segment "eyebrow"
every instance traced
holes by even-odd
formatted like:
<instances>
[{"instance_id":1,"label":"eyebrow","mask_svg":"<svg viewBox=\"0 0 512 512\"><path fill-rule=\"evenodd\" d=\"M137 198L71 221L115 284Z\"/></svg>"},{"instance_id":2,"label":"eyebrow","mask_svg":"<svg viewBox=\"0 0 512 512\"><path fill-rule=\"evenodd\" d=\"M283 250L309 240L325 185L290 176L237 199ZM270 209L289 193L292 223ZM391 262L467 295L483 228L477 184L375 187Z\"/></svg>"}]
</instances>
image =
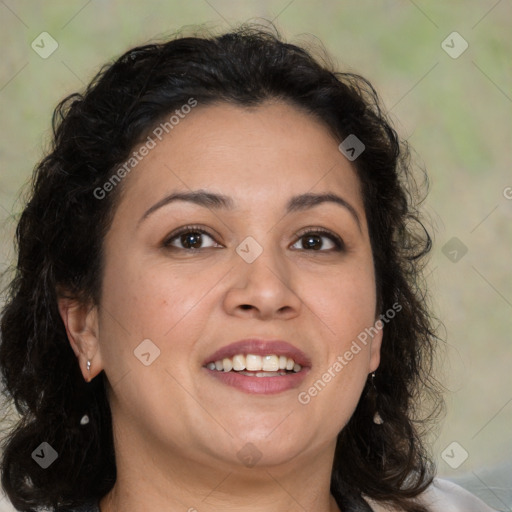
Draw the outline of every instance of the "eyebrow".
<instances>
[{"instance_id":1,"label":"eyebrow","mask_svg":"<svg viewBox=\"0 0 512 512\"><path fill-rule=\"evenodd\" d=\"M183 201L192 203L206 208L234 210L235 204L231 197L220 194L209 192L201 190L186 192L177 192L166 196L149 208L140 219L138 225L157 210L167 205L176 201ZM291 198L286 206L286 213L291 213L306 210L317 206L324 203L333 203L341 206L347 210L352 216L356 222L361 232L361 221L355 209L351 204L341 197L332 193L305 193Z\"/></svg>"}]
</instances>

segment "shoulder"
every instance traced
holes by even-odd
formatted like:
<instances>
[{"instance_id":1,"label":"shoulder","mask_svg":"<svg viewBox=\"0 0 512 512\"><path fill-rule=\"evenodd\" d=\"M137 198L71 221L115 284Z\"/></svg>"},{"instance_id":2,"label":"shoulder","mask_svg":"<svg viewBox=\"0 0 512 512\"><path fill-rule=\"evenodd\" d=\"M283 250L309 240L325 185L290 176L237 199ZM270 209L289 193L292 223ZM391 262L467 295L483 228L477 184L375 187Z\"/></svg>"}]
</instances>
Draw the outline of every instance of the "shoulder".
<instances>
[{"instance_id":1,"label":"shoulder","mask_svg":"<svg viewBox=\"0 0 512 512\"><path fill-rule=\"evenodd\" d=\"M433 483L422 496L421 501L434 512L440 511L445 512L491 512L495 511L476 496L457 484L444 479L436 478Z\"/></svg>"},{"instance_id":2,"label":"shoulder","mask_svg":"<svg viewBox=\"0 0 512 512\"><path fill-rule=\"evenodd\" d=\"M435 478L433 482L424 493L417 498L418 502L425 506L431 512L496 512L476 496L458 485L445 479ZM390 508L376 502L368 500L368 501L374 512L394 512Z\"/></svg>"}]
</instances>

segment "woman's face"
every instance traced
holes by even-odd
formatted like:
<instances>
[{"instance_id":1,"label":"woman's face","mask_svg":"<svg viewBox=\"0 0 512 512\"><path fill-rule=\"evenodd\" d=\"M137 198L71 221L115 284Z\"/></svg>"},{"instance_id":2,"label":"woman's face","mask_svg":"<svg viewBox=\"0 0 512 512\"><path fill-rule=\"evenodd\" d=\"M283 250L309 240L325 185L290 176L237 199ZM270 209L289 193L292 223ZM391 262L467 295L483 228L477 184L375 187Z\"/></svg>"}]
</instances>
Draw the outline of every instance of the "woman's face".
<instances>
[{"instance_id":1,"label":"woman's face","mask_svg":"<svg viewBox=\"0 0 512 512\"><path fill-rule=\"evenodd\" d=\"M371 249L360 186L354 168L338 149L338 143L316 119L284 103L269 103L249 109L223 104L195 108L155 145L124 179L122 197L104 242L105 265L96 334L99 346L93 361L95 372L104 370L111 386L109 395L116 434L130 440L132 449L153 457L225 465L274 465L331 452L337 435L353 413L369 373L378 367L381 333L345 358L359 335L376 322L376 293ZM282 369L291 359L303 366L300 371ZM245 374L228 368L232 365L253 369ZM169 200L173 194L191 195L192 199ZM340 201L317 199L327 194L340 197ZM223 370L212 369L218 360L223 360Z\"/></svg>"}]
</instances>

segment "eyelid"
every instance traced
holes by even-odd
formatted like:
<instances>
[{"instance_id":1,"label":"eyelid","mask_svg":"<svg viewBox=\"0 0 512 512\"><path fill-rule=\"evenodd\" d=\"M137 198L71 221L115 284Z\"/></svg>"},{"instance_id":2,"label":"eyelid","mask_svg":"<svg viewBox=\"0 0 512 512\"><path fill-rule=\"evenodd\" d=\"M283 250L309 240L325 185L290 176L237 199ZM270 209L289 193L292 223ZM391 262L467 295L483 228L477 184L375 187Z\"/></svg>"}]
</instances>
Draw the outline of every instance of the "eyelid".
<instances>
[{"instance_id":1,"label":"eyelid","mask_svg":"<svg viewBox=\"0 0 512 512\"><path fill-rule=\"evenodd\" d=\"M306 251L309 252L323 252L342 251L346 249L346 245L343 239L338 235L330 230L322 227L316 226L309 226L302 229L295 233L295 235L297 238L293 245L302 237L307 234L311 234L315 235L324 236L330 239L335 245L335 249L319 251Z\"/></svg>"},{"instance_id":2,"label":"eyelid","mask_svg":"<svg viewBox=\"0 0 512 512\"><path fill-rule=\"evenodd\" d=\"M221 244L216 240L219 236L213 234L205 228L201 226L197 225L185 225L173 231L168 235L164 239L161 245L166 248L173 247L170 242L181 235L185 233L191 232L195 232L205 234L211 238L217 244ZM194 249L194 251L198 251L202 249ZM182 248L175 247L177 250ZM186 251L187 249L181 249Z\"/></svg>"}]
</instances>

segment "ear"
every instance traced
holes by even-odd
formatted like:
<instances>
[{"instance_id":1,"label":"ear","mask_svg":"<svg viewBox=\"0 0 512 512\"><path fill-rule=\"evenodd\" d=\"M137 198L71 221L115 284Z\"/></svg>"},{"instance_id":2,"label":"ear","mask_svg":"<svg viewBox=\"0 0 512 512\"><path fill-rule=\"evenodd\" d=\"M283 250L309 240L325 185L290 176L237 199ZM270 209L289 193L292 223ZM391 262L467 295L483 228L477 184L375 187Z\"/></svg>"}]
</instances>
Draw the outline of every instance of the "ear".
<instances>
[{"instance_id":1,"label":"ear","mask_svg":"<svg viewBox=\"0 0 512 512\"><path fill-rule=\"evenodd\" d=\"M73 350L78 359L81 370L85 380L88 382L93 378L102 370L101 357L99 353L99 336L97 307L85 304L76 299L60 296L58 299L58 307L60 315L64 323L68 339ZM90 370L87 369L87 361L91 362Z\"/></svg>"},{"instance_id":2,"label":"ear","mask_svg":"<svg viewBox=\"0 0 512 512\"><path fill-rule=\"evenodd\" d=\"M377 370L380 363L380 355L382 343L383 335L384 323L379 317L374 324L374 328L377 332L373 336L371 340L370 352L369 371L368 373L372 373Z\"/></svg>"}]
</instances>

